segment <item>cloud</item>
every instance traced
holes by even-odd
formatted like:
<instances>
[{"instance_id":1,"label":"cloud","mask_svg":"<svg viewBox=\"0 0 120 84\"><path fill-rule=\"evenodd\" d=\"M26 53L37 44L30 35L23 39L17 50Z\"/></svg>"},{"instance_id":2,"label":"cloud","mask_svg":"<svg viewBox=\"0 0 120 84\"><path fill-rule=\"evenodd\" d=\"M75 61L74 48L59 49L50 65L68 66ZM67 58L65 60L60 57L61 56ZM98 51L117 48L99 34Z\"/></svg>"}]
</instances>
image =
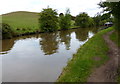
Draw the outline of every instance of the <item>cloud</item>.
<instances>
[{"instance_id":1,"label":"cloud","mask_svg":"<svg viewBox=\"0 0 120 84\"><path fill-rule=\"evenodd\" d=\"M58 10L58 13L62 12L64 13L66 9L66 8L70 8L71 14L75 16L76 15L80 13L81 12L87 12L90 16L94 16L96 13L100 11L100 9L99 9L97 4L102 0L2 0L0 6L0 14L2 14L14 11L28 11L35 12L39 12L43 9L41 8L45 8L49 5L50 7Z\"/></svg>"}]
</instances>

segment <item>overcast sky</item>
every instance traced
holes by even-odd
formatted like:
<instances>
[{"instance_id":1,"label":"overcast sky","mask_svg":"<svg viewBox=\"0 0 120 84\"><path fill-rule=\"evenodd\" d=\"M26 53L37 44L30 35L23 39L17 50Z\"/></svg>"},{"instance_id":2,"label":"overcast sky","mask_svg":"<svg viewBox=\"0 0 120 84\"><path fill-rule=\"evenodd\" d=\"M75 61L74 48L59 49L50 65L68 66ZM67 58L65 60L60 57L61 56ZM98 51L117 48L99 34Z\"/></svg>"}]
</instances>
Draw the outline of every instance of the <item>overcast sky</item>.
<instances>
[{"instance_id":1,"label":"overcast sky","mask_svg":"<svg viewBox=\"0 0 120 84\"><path fill-rule=\"evenodd\" d=\"M104 0L4 0L0 1L0 14L3 14L15 11L28 11L35 12L39 12L43 9L41 8L47 8L48 4L50 8L52 8L57 9L58 13L62 13L60 12L64 13L67 8L71 8L70 9L71 14L75 16L76 15L80 13L81 12L87 12L90 16L94 16L96 13L101 11L102 10L98 8L100 7L97 5L100 1L106 1Z\"/></svg>"}]
</instances>

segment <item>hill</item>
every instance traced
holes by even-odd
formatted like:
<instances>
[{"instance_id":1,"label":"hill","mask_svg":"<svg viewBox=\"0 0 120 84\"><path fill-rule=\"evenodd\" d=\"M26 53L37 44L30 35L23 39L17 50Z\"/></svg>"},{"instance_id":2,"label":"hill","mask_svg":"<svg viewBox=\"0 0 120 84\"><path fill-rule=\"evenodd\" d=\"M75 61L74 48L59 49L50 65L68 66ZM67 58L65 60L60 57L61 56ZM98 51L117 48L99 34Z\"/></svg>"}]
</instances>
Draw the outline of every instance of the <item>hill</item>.
<instances>
[{"instance_id":1,"label":"hill","mask_svg":"<svg viewBox=\"0 0 120 84\"><path fill-rule=\"evenodd\" d=\"M22 11L16 11L18 12L13 12L5 14L2 15L2 19L3 23L7 23L8 24L12 27L13 31L14 31L19 34L31 32L33 32L39 29L38 19L39 17L39 13L32 12Z\"/></svg>"}]
</instances>

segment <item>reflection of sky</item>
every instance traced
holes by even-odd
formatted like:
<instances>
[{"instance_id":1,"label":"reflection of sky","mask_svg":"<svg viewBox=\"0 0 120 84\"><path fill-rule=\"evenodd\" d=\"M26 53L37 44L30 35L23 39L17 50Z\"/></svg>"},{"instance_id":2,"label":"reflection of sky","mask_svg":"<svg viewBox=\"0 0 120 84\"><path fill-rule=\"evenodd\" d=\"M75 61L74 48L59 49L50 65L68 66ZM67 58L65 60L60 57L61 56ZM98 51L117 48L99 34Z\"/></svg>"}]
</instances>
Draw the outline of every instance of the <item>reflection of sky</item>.
<instances>
[{"instance_id":1,"label":"reflection of sky","mask_svg":"<svg viewBox=\"0 0 120 84\"><path fill-rule=\"evenodd\" d=\"M89 38L90 38L95 34L93 32L89 31L88 34Z\"/></svg>"},{"instance_id":2,"label":"reflection of sky","mask_svg":"<svg viewBox=\"0 0 120 84\"><path fill-rule=\"evenodd\" d=\"M64 42L58 42L58 48L57 52L51 55L43 55L45 54L41 49L41 45L39 44L40 40L43 40L40 38L29 38L22 40L16 40L16 41L12 49L7 54L3 54L3 82L54 82L60 74L62 70L63 67L66 66L67 61L72 57L74 53L76 53L78 48L85 43L88 39L85 41L78 41L80 40L76 39L76 35L75 32L72 32L71 34L70 49L68 50L66 50L66 44L65 46ZM93 33L91 32L88 33L89 37L87 38L91 38L93 35Z\"/></svg>"},{"instance_id":3,"label":"reflection of sky","mask_svg":"<svg viewBox=\"0 0 120 84\"><path fill-rule=\"evenodd\" d=\"M14 46L11 52L12 53L18 54L15 56L19 56L20 53L20 57L24 56L25 57L24 55L26 54L26 56L35 55L35 54L39 54L40 50L39 45L40 47L39 43L39 39L28 39L24 40L20 40L15 43L17 44L14 44ZM28 52L29 52L29 53L28 54ZM41 53L42 53L42 52L41 51Z\"/></svg>"}]
</instances>

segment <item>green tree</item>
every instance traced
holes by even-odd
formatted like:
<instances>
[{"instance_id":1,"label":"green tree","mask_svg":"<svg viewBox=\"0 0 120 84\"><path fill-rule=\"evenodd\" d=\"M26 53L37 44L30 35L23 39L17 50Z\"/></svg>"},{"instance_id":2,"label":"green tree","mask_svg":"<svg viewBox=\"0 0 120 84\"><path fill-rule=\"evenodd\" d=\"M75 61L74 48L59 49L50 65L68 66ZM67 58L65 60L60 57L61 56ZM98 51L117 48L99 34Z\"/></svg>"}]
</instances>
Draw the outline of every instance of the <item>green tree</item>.
<instances>
[{"instance_id":1,"label":"green tree","mask_svg":"<svg viewBox=\"0 0 120 84\"><path fill-rule=\"evenodd\" d=\"M112 16L108 13L106 13L102 15L99 13L98 12L95 16L94 18L93 16L94 22L96 27L102 26L107 22L113 22L113 20Z\"/></svg>"},{"instance_id":2,"label":"green tree","mask_svg":"<svg viewBox=\"0 0 120 84\"><path fill-rule=\"evenodd\" d=\"M39 23L40 21L40 27L41 31L46 32L52 32L58 29L58 19L57 15L58 15L55 9L54 11L52 8L46 8L45 10L44 8L40 14Z\"/></svg>"},{"instance_id":3,"label":"green tree","mask_svg":"<svg viewBox=\"0 0 120 84\"><path fill-rule=\"evenodd\" d=\"M114 23L117 30L120 30L120 11L119 13L120 9L120 2L100 2L98 5L104 9L104 11L107 11L108 13L113 15L114 17L114 22L116 23Z\"/></svg>"},{"instance_id":4,"label":"green tree","mask_svg":"<svg viewBox=\"0 0 120 84\"><path fill-rule=\"evenodd\" d=\"M106 13L101 16L101 20L106 20L110 18L110 14L108 13Z\"/></svg>"},{"instance_id":5,"label":"green tree","mask_svg":"<svg viewBox=\"0 0 120 84\"><path fill-rule=\"evenodd\" d=\"M98 13L94 16L96 17L93 17L95 24L96 27L99 27L100 25L101 19L101 15L102 14Z\"/></svg>"},{"instance_id":6,"label":"green tree","mask_svg":"<svg viewBox=\"0 0 120 84\"><path fill-rule=\"evenodd\" d=\"M76 16L75 23L75 25L79 26L85 28L83 27L88 27L89 26L88 21L89 23L89 17L87 13L83 12L84 13L80 13L80 14Z\"/></svg>"},{"instance_id":7,"label":"green tree","mask_svg":"<svg viewBox=\"0 0 120 84\"><path fill-rule=\"evenodd\" d=\"M93 18L89 17L89 22L88 20L89 24L89 27L94 27L95 26L95 22L94 22Z\"/></svg>"},{"instance_id":8,"label":"green tree","mask_svg":"<svg viewBox=\"0 0 120 84\"><path fill-rule=\"evenodd\" d=\"M59 22L60 28L64 30L69 28L71 25L71 18L70 11L71 10L67 9L65 15L64 14L60 14L59 18L60 18Z\"/></svg>"}]
</instances>

